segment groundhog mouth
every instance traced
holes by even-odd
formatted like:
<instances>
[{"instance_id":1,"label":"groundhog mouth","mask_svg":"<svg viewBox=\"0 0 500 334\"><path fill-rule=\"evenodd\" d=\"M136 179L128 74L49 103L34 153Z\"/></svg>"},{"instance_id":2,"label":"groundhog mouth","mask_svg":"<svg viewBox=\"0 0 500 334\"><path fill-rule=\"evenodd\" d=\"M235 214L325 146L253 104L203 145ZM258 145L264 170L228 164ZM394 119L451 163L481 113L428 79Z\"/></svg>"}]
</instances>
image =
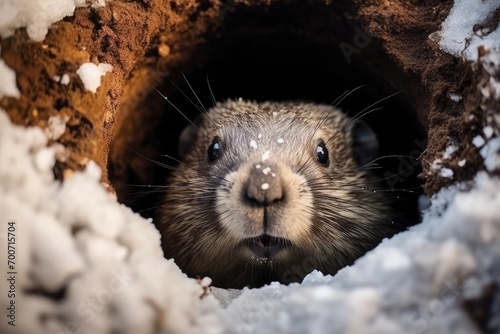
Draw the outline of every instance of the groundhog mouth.
<instances>
[{"instance_id":1,"label":"groundhog mouth","mask_svg":"<svg viewBox=\"0 0 500 334\"><path fill-rule=\"evenodd\" d=\"M286 245L290 244L289 240L283 238L267 235L269 234L262 234L262 235L255 237L244 239L243 243L260 259L268 259L274 256L284 249Z\"/></svg>"}]
</instances>

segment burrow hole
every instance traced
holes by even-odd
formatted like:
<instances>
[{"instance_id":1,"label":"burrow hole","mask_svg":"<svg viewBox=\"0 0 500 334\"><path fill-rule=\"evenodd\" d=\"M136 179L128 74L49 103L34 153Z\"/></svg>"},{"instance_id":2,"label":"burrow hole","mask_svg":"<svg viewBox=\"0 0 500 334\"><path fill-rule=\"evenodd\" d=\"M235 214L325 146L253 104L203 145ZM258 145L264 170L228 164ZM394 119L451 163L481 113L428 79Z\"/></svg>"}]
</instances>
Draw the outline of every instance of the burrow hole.
<instances>
[{"instance_id":1,"label":"burrow hole","mask_svg":"<svg viewBox=\"0 0 500 334\"><path fill-rule=\"evenodd\" d=\"M340 103L339 107L352 116L373 104L372 109L381 107L363 118L377 133L381 149L380 156L392 156L378 161L382 188L387 189L394 196L398 223L405 227L418 222L417 198L422 191L417 177L421 170L416 159L425 148L425 125L418 116L418 109L426 98L417 80L402 71L383 50L377 40L371 38L358 27L344 20L341 8L305 4L289 7L276 4L264 8L254 7L231 8L224 17L213 17L215 29L210 29L202 38L184 39L182 48L172 45L170 57L174 59L167 71L161 71L162 79L158 85L150 80L147 85L154 86L191 120L200 112L183 94L198 103L183 74L205 107L212 107L207 77L216 100L242 98L260 101L271 100L303 100L329 104L347 91L355 90ZM155 187L164 184L170 170L159 166L150 160L174 166L175 162L161 155L176 156L178 136L187 124L186 120L152 88L139 99L125 99L120 112L125 115L112 143L109 159L109 178L117 193L119 200L146 217L152 216L155 207L162 204L158 199L159 189ZM149 76L158 74L157 53L152 51L145 56L145 65L136 71L149 71ZM199 16L186 22L191 28L205 19ZM134 92L135 83L128 86L128 92Z\"/></svg>"}]
</instances>

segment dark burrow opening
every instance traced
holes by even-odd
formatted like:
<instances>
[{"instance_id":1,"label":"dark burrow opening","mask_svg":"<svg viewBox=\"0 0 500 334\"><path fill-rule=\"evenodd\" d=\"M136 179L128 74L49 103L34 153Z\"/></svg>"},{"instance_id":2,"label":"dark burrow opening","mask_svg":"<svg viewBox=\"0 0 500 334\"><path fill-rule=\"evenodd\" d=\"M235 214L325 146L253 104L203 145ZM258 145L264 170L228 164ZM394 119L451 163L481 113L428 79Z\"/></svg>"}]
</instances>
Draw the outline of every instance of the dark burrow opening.
<instances>
[{"instance_id":1,"label":"dark burrow opening","mask_svg":"<svg viewBox=\"0 0 500 334\"><path fill-rule=\"evenodd\" d=\"M240 98L261 101L305 100L329 105L347 92L351 92L337 105L351 116L363 111L377 109L362 118L376 131L380 144L380 158L376 171L381 181L378 187L393 199L397 224L403 229L418 222L417 198L422 192L418 174L422 171L417 160L425 148L425 115L421 114L422 106L428 103L426 93L417 79L401 70L383 50L377 40L371 38L359 28L347 22L340 11L304 5L285 10L278 5L261 10L252 7L231 9L201 41L193 41L193 47L184 50L172 48L171 56L180 60L168 68L168 73L155 87L191 120L200 112L194 104L210 108L212 103L207 77L216 100ZM176 162L161 155L177 156L177 139L188 121L154 89L150 89L141 100L133 99L121 106L125 118L111 145L108 168L110 180L120 201L146 217L152 217L156 206L165 205L158 200L158 194L168 190L156 187L164 184L170 170L152 162L177 166ZM158 71L159 66L150 64L136 70Z\"/></svg>"}]
</instances>

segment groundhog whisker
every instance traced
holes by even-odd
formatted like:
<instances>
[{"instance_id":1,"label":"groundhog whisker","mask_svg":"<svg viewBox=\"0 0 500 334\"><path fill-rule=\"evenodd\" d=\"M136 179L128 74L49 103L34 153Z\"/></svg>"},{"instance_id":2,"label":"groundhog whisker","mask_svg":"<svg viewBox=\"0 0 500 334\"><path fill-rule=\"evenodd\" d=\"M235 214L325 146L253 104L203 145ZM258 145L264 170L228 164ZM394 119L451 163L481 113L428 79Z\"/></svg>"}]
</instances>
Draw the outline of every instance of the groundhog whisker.
<instances>
[{"instance_id":1,"label":"groundhog whisker","mask_svg":"<svg viewBox=\"0 0 500 334\"><path fill-rule=\"evenodd\" d=\"M182 75L185 81L193 94L196 98L200 105L206 113L208 112L207 110L201 101L193 88L184 74L183 72Z\"/></svg>"},{"instance_id":2,"label":"groundhog whisker","mask_svg":"<svg viewBox=\"0 0 500 334\"><path fill-rule=\"evenodd\" d=\"M166 184L178 187L160 189L162 205L156 211L155 222L162 235L162 245L165 255L174 259L188 276L212 276L214 286L227 288L258 287L273 281L288 283L287 272L291 266L312 259L315 268L326 274L334 274L394 232L393 214L385 192L360 191L362 187L368 188L377 177L371 170L377 167L373 145L360 146L366 142L358 139L365 134L376 143L376 137L369 127L350 126L345 124L365 124L357 119L380 109L366 108L352 120L334 106L297 102L254 102L229 100L210 109L192 137L183 135L193 133L189 127L183 132L179 157L183 163L169 175ZM339 103L352 93L348 91L340 96L334 103ZM301 273L290 280L301 280L306 273ZM361 153L366 154L366 158L358 159Z\"/></svg>"},{"instance_id":3,"label":"groundhog whisker","mask_svg":"<svg viewBox=\"0 0 500 334\"><path fill-rule=\"evenodd\" d=\"M167 96L163 95L156 87L153 87L163 98L168 103L181 115L193 126L197 129L199 128L186 116L186 115L169 100Z\"/></svg>"},{"instance_id":4,"label":"groundhog whisker","mask_svg":"<svg viewBox=\"0 0 500 334\"><path fill-rule=\"evenodd\" d=\"M207 84L209 91L213 106L217 107L217 102L212 89L210 83L208 75L206 78Z\"/></svg>"}]
</instances>

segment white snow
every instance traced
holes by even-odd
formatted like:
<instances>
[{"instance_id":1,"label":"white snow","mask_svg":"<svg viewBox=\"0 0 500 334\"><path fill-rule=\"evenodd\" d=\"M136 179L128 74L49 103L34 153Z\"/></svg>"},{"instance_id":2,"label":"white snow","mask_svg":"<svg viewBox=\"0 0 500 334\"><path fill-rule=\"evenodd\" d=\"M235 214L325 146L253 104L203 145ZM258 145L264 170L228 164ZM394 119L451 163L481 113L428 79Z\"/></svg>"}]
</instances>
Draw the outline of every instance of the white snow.
<instances>
[{"instance_id":1,"label":"white snow","mask_svg":"<svg viewBox=\"0 0 500 334\"><path fill-rule=\"evenodd\" d=\"M441 39L439 43L442 50L453 55L458 57L463 56L467 59L477 61L478 59L478 47L482 45L488 50L493 49L500 51L500 30L498 27L493 31L489 33L480 29L474 32L474 27L485 22L500 5L500 0L479 1L477 0L456 0L448 16L442 25L440 35Z\"/></svg>"},{"instance_id":2,"label":"white snow","mask_svg":"<svg viewBox=\"0 0 500 334\"><path fill-rule=\"evenodd\" d=\"M17 86L16 79L16 75L15 71L8 67L4 60L0 58L0 99L5 96L19 98L20 96L20 92ZM0 5L0 12L1 10L1 3Z\"/></svg>"},{"instance_id":3,"label":"white snow","mask_svg":"<svg viewBox=\"0 0 500 334\"><path fill-rule=\"evenodd\" d=\"M449 168L441 168L440 172L440 176L444 177L445 178L452 178L454 174L453 172L454 171Z\"/></svg>"},{"instance_id":4,"label":"white snow","mask_svg":"<svg viewBox=\"0 0 500 334\"><path fill-rule=\"evenodd\" d=\"M449 145L445 150L445 152L443 154L443 159L447 160L450 159L453 154L458 151L458 147L455 145Z\"/></svg>"},{"instance_id":5,"label":"white snow","mask_svg":"<svg viewBox=\"0 0 500 334\"><path fill-rule=\"evenodd\" d=\"M481 135L476 135L472 140L472 144L479 148L483 146L485 144L485 140L484 139Z\"/></svg>"},{"instance_id":6,"label":"white snow","mask_svg":"<svg viewBox=\"0 0 500 334\"><path fill-rule=\"evenodd\" d=\"M86 90L95 94L101 83L101 77L105 75L107 72L111 72L113 70L113 66L105 63L101 63L97 65L91 62L82 64L76 72L79 76L83 83Z\"/></svg>"},{"instance_id":7,"label":"white snow","mask_svg":"<svg viewBox=\"0 0 500 334\"><path fill-rule=\"evenodd\" d=\"M493 135L494 133L494 129L490 126L486 126L483 128L483 132L484 134L486 139L490 139Z\"/></svg>"},{"instance_id":8,"label":"white snow","mask_svg":"<svg viewBox=\"0 0 500 334\"><path fill-rule=\"evenodd\" d=\"M0 159L5 163L0 170L0 221L15 219L18 225L18 290L22 303L22 321L18 321L19 333L60 333L70 324L83 333L151 333L155 332L192 333L325 333L480 333L462 307L464 298L477 298L485 287L494 282L500 283L498 272L500 265L500 179L478 172L471 189L458 184L442 191L432 198L432 206L424 215L422 223L383 242L351 266L344 268L333 277L314 271L305 278L302 284L283 285L275 283L260 289L226 290L213 288L213 295L199 297L209 292L210 277L197 282L183 275L173 261L164 259L159 242L159 234L152 224L116 202L116 197L105 190L99 183L101 171L94 162L89 162L84 173L75 172L72 178L60 183L53 179L54 149L47 147L47 137L41 129L16 127L11 124L4 112L0 112ZM499 166L500 138L492 138L481 150L488 167ZM64 299L57 301L49 296L29 293L25 290L55 292L66 288ZM7 297L0 294L0 307L6 307ZM493 323L490 332L499 332L500 324ZM41 314L50 315L50 321L41 322ZM0 268L5 268L5 257L0 257ZM0 330L4 331L6 323L0 321Z\"/></svg>"},{"instance_id":9,"label":"white snow","mask_svg":"<svg viewBox=\"0 0 500 334\"><path fill-rule=\"evenodd\" d=\"M480 152L484 160L484 164L487 170L491 172L496 171L494 170L500 171L500 137L496 137L496 138L489 140L486 144L481 150Z\"/></svg>"},{"instance_id":10,"label":"white snow","mask_svg":"<svg viewBox=\"0 0 500 334\"><path fill-rule=\"evenodd\" d=\"M201 286L205 287L209 287L211 285L212 281L212 279L208 277L204 277L200 282Z\"/></svg>"},{"instance_id":11,"label":"white snow","mask_svg":"<svg viewBox=\"0 0 500 334\"><path fill-rule=\"evenodd\" d=\"M466 162L466 159L463 159L458 161L458 165L461 167L465 166Z\"/></svg>"},{"instance_id":12,"label":"white snow","mask_svg":"<svg viewBox=\"0 0 500 334\"><path fill-rule=\"evenodd\" d=\"M250 143L250 147L254 149L257 149L258 147L257 142L255 140L251 140Z\"/></svg>"},{"instance_id":13,"label":"white snow","mask_svg":"<svg viewBox=\"0 0 500 334\"><path fill-rule=\"evenodd\" d=\"M261 160L262 158L262 162L264 162L269 159L270 155L270 150L265 151L262 155Z\"/></svg>"},{"instance_id":14,"label":"white snow","mask_svg":"<svg viewBox=\"0 0 500 334\"><path fill-rule=\"evenodd\" d=\"M500 99L500 81L497 81L494 77L490 77L490 82L491 91L493 92L493 96L496 100Z\"/></svg>"},{"instance_id":15,"label":"white snow","mask_svg":"<svg viewBox=\"0 0 500 334\"><path fill-rule=\"evenodd\" d=\"M500 263L500 218L496 209L500 206L500 181L480 172L476 178L476 186L468 192L461 192L458 186L443 190L434 199L434 204L424 217L423 223L384 242L353 265L342 270L334 277L324 276L317 272L310 274L301 285L293 284L286 287L275 284L261 289L246 290L232 300L223 300L230 305L224 310L224 315L234 330L249 333L447 333L479 333L478 329L466 314L462 305L462 299L477 297L488 282L499 281L497 267ZM443 211L442 202L448 203L449 207Z\"/></svg>"},{"instance_id":16,"label":"white snow","mask_svg":"<svg viewBox=\"0 0 500 334\"><path fill-rule=\"evenodd\" d=\"M436 159L432 162L431 167L431 169L435 170L439 170L442 166L442 160L440 159Z\"/></svg>"},{"instance_id":17,"label":"white snow","mask_svg":"<svg viewBox=\"0 0 500 334\"><path fill-rule=\"evenodd\" d=\"M487 286L500 284L500 179L486 173L500 170L500 138L493 136L495 128L487 127L472 141L480 150L486 170L478 173L471 183L454 185L442 190L431 199L432 205L425 213L421 224L384 241L376 248L332 277L313 270L300 284L284 285L273 283L260 289L226 290L213 288L213 294L201 298L209 288L212 279L205 277L198 282L185 276L173 261L164 259L158 232L150 222L117 203L116 196L106 191L100 183L101 171L91 160L85 170L62 182L54 180L53 167L58 146L47 147L48 139L57 140L65 132L65 119L59 116L49 121L48 130L13 126L4 111L0 110L0 229L0 244L6 245L5 221L16 220L18 241L16 264L19 313L16 329L19 333L280 333L481 333L466 312L462 303L468 298L478 298ZM483 31L472 32L473 26L481 23L500 5L500 1L456 0L439 34L432 34L446 52L472 60L477 59L477 47L482 44L488 49L499 49L500 28L485 36ZM84 0L1 0L0 5L0 35L4 38L24 26L32 40L43 40L51 24L74 12L75 7L87 5ZM104 74L113 69L109 64L85 65L79 74L86 89L95 93ZM0 58L0 96L19 97L15 74ZM500 296L497 290L492 307L492 320L488 325L488 332L500 333L500 321L494 315L500 313ZM487 90L480 90L486 96L500 96L500 83L491 77ZM444 177L453 177L453 170L442 167L442 159L436 159L431 165ZM490 53L491 74L494 75L500 61L497 53ZM449 159L457 150L450 144L443 153L443 159ZM7 266L4 250L0 250L0 272ZM9 301L3 292L0 296L0 308L5 310ZM4 318L0 323L0 332L11 333ZM49 295L65 290L64 299L56 300ZM69 74L55 80L63 84L69 84ZM0 291L6 291L6 279L0 279ZM262 161L269 159L270 150L262 153ZM93 6L104 6L104 0L98 0ZM460 100L458 95L450 94L452 101ZM262 189L268 189L270 184L264 183ZM457 164L465 166L465 158Z\"/></svg>"},{"instance_id":18,"label":"white snow","mask_svg":"<svg viewBox=\"0 0 500 334\"><path fill-rule=\"evenodd\" d=\"M0 5L0 36L4 38L11 36L16 29L25 27L28 34L31 39L38 42L43 41L52 23L62 20L64 17L73 15L76 7L88 6L86 0L1 0ZM88 2L92 7L101 7L105 5L105 0L99 0Z\"/></svg>"},{"instance_id":19,"label":"white snow","mask_svg":"<svg viewBox=\"0 0 500 334\"><path fill-rule=\"evenodd\" d=\"M60 83L64 85L68 85L70 82L70 78L68 74L63 74L62 79L61 77Z\"/></svg>"},{"instance_id":20,"label":"white snow","mask_svg":"<svg viewBox=\"0 0 500 334\"><path fill-rule=\"evenodd\" d=\"M450 99L456 102L459 102L462 98L462 96L458 94L453 93L449 93L448 96Z\"/></svg>"},{"instance_id":21,"label":"white snow","mask_svg":"<svg viewBox=\"0 0 500 334\"><path fill-rule=\"evenodd\" d=\"M279 144L283 144L284 142L283 138L279 138L278 140L277 138L277 143Z\"/></svg>"},{"instance_id":22,"label":"white snow","mask_svg":"<svg viewBox=\"0 0 500 334\"><path fill-rule=\"evenodd\" d=\"M267 175L271 170L271 168L269 167L267 167L262 170L263 174Z\"/></svg>"},{"instance_id":23,"label":"white snow","mask_svg":"<svg viewBox=\"0 0 500 334\"><path fill-rule=\"evenodd\" d=\"M69 119L65 117L59 116L53 116L49 117L48 123L46 128L45 129L45 133L49 139L56 140L60 138L64 133L66 130L66 123Z\"/></svg>"},{"instance_id":24,"label":"white snow","mask_svg":"<svg viewBox=\"0 0 500 334\"><path fill-rule=\"evenodd\" d=\"M68 74L66 72L62 77L57 75L53 77L53 80L60 83L64 85L68 85L70 81L70 78Z\"/></svg>"},{"instance_id":25,"label":"white snow","mask_svg":"<svg viewBox=\"0 0 500 334\"><path fill-rule=\"evenodd\" d=\"M160 235L150 220L143 219L126 207L117 203L116 196L106 191L100 183L100 170L95 163L89 162L84 172L75 172L73 177L61 183L55 180L53 170L55 149L46 146L48 141L44 131L38 128L23 128L12 125L5 112L0 110L0 203L0 244L6 245L6 221L15 220L17 224L16 260L18 316L15 329L17 333L64 333L70 325L72 332L91 333L155 333L159 332L180 333L220 333L223 325L218 314L219 305L212 295L201 298L203 286L183 274L172 260L165 260L160 245ZM7 266L5 253L2 249L0 259L0 270L4 275ZM0 295L0 307L5 310L9 302L7 293ZM12 328L4 321L0 321L0 333L10 333ZM56 301L49 295L66 289L64 299ZM0 282L0 291L7 291L3 278ZM204 279L201 283L207 285L210 280Z\"/></svg>"}]
</instances>

